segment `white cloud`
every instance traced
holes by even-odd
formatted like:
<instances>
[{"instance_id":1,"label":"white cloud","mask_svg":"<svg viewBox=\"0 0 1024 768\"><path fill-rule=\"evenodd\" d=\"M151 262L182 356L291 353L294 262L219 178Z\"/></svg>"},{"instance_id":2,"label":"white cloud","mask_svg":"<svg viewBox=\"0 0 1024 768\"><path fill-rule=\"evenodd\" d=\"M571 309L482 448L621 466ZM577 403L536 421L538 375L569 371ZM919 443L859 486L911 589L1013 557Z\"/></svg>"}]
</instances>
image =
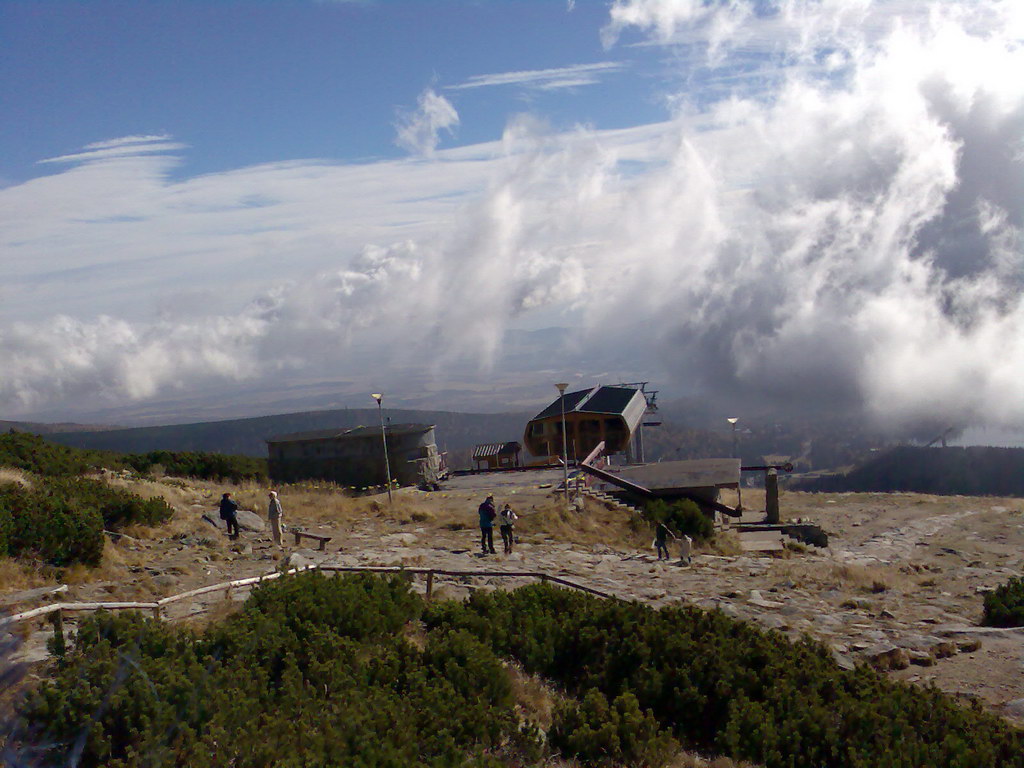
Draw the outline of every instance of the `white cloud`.
<instances>
[{"instance_id":1,"label":"white cloud","mask_svg":"<svg viewBox=\"0 0 1024 768\"><path fill-rule=\"evenodd\" d=\"M186 149L187 145L171 141L166 136L153 136L151 137L128 137L86 145L86 151L40 160L39 163L47 164L52 163L74 163L113 159L121 157L130 157L143 154L150 154L170 152Z\"/></svg>"},{"instance_id":2,"label":"white cloud","mask_svg":"<svg viewBox=\"0 0 1024 768\"><path fill-rule=\"evenodd\" d=\"M665 124L618 131L551 134L537 118L515 118L498 144L434 151L432 160L346 166L315 162L275 164L171 182L167 156L101 159L0 191L0 246L4 249L1 353L7 361L0 397L11 408L28 408L69 399L146 397L219 377L373 376L375 382L413 373L424 388L477 366L487 383L514 372L552 370L564 357L518 358L513 372L502 355L510 327L574 324L585 331L576 348L585 360L628 368L639 355L658 356L665 389L700 390L729 404L862 412L880 422L991 420L1024 425L1024 258L1021 251L1024 226L1024 83L1024 47L990 19L1010 7L997 2L937 5L925 22L848 35L831 22L840 11L877 19L887 3L789 3L802 16L778 34L791 66L779 71L770 92L724 99L701 112L683 109ZM844 63L827 78L800 63L822 57L806 41L822 40ZM748 17L736 37L763 35L765 20ZM440 123L428 124L413 146L433 148ZM693 33L675 20L676 38ZM726 69L734 49L721 46ZM693 5L700 24L713 21Z\"/></svg>"},{"instance_id":3,"label":"white cloud","mask_svg":"<svg viewBox=\"0 0 1024 768\"><path fill-rule=\"evenodd\" d=\"M432 88L428 88L420 95L416 110L400 114L396 127L396 144L412 153L427 156L433 155L439 142L439 135L442 130L451 133L453 128L459 124L459 116L452 104L443 96L436 93Z\"/></svg>"},{"instance_id":4,"label":"white cloud","mask_svg":"<svg viewBox=\"0 0 1024 768\"><path fill-rule=\"evenodd\" d=\"M472 76L466 82L446 87L447 90L458 90L509 85L521 85L544 90L551 90L598 84L602 75L622 71L626 66L619 62L600 62L589 64L581 64L549 69L515 71Z\"/></svg>"}]
</instances>

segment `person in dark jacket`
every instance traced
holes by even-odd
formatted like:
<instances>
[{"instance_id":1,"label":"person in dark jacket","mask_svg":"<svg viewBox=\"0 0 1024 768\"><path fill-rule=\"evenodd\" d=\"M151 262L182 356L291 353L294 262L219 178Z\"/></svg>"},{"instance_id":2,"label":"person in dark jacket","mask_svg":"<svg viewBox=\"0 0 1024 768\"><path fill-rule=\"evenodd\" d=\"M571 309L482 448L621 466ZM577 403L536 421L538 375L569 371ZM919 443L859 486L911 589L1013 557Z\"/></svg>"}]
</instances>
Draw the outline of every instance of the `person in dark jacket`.
<instances>
[{"instance_id":1,"label":"person in dark jacket","mask_svg":"<svg viewBox=\"0 0 1024 768\"><path fill-rule=\"evenodd\" d=\"M238 504L232 499L230 493L224 493L220 502L220 518L225 521L230 540L239 538L239 526L237 516Z\"/></svg>"},{"instance_id":2,"label":"person in dark jacket","mask_svg":"<svg viewBox=\"0 0 1024 768\"><path fill-rule=\"evenodd\" d=\"M479 523L481 531L481 540L482 554L496 554L493 542L493 522L497 514L493 495L489 495L480 505L478 509L479 519Z\"/></svg>"},{"instance_id":3,"label":"person in dark jacket","mask_svg":"<svg viewBox=\"0 0 1024 768\"><path fill-rule=\"evenodd\" d=\"M668 538L676 539L677 538L664 522L658 522L655 533L655 541L657 550L658 560L661 560L664 553L664 560L670 559L669 551L667 543Z\"/></svg>"}]
</instances>

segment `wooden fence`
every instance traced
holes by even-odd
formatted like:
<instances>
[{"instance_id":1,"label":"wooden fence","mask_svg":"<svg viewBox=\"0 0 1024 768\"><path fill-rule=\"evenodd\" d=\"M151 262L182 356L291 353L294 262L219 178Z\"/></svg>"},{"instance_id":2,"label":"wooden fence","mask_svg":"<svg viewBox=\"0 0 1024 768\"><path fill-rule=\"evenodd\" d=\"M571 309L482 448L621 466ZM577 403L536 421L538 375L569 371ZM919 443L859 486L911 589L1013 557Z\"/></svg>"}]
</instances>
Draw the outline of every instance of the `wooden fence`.
<instances>
[{"instance_id":1,"label":"wooden fence","mask_svg":"<svg viewBox=\"0 0 1024 768\"><path fill-rule=\"evenodd\" d=\"M313 570L328 572L360 572L422 575L426 577L425 594L427 601L432 598L435 578L439 576L454 578L466 577L485 578L533 578L545 583L552 583L605 598L613 598L613 595L561 577L538 571L502 571L456 570L433 568L408 568L397 566L346 566L326 564L319 564L206 586L169 596L150 602L127 602L115 601L68 603L55 603L0 618L0 631L6 630L21 622L40 617L49 617L57 636L59 645L63 645L63 619L65 613L102 610L114 611L121 610L149 611L155 619L165 619L164 608L169 605L203 595L223 591L226 599L230 599L233 591L276 579L282 576Z\"/></svg>"}]
</instances>

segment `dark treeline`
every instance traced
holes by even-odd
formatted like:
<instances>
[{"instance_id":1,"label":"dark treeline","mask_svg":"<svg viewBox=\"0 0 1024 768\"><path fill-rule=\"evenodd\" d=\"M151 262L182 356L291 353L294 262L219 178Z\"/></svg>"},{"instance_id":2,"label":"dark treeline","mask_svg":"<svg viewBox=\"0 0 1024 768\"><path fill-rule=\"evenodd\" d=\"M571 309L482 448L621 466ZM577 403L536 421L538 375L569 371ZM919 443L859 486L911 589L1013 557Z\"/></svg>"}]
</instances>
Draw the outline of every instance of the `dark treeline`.
<instances>
[{"instance_id":1,"label":"dark treeline","mask_svg":"<svg viewBox=\"0 0 1024 768\"><path fill-rule=\"evenodd\" d=\"M900 447L878 454L870 461L845 474L832 475L796 483L791 486L794 490L837 492L915 492L942 495L971 495L1024 496L1024 448L967 447L934 448Z\"/></svg>"}]
</instances>

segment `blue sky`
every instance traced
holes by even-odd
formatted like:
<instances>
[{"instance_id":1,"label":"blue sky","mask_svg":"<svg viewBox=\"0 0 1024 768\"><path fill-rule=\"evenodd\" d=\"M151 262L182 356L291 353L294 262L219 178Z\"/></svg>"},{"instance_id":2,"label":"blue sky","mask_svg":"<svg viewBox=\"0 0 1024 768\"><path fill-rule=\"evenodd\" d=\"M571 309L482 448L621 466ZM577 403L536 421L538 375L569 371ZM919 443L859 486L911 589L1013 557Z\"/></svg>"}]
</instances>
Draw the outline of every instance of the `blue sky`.
<instances>
[{"instance_id":1,"label":"blue sky","mask_svg":"<svg viewBox=\"0 0 1024 768\"><path fill-rule=\"evenodd\" d=\"M885 426L940 422L1024 426L1024 255L1024 80L1024 5L1015 0L632 0L557 2L22 2L0 2L0 376L0 418L171 419L277 410L294 405L364 405L367 391L386 391L390 402L464 410L532 407L549 399L552 380L578 385L649 379L668 396L693 395L725 413L845 412Z\"/></svg>"},{"instance_id":2,"label":"blue sky","mask_svg":"<svg viewBox=\"0 0 1024 768\"><path fill-rule=\"evenodd\" d=\"M511 111L531 110L543 114L554 126L566 128L581 122L604 128L627 127L666 118L668 112L655 77L659 52L643 48L604 50L598 32L607 21L607 6L598 2L563 3L522 0L511 2L420 1L412 2L6 2L0 5L0 97L7 113L0 136L4 149L3 172L10 183L35 176L41 158L72 153L83 145L117 136L169 134L190 147L178 174L204 173L271 161L312 158L358 161L399 156L391 126L400 110L413 108L422 89L432 85L450 99L462 117L456 134L443 143L473 144L499 138ZM596 85L546 90L514 84L451 90L483 75L613 63L623 70L592 74Z\"/></svg>"}]
</instances>

